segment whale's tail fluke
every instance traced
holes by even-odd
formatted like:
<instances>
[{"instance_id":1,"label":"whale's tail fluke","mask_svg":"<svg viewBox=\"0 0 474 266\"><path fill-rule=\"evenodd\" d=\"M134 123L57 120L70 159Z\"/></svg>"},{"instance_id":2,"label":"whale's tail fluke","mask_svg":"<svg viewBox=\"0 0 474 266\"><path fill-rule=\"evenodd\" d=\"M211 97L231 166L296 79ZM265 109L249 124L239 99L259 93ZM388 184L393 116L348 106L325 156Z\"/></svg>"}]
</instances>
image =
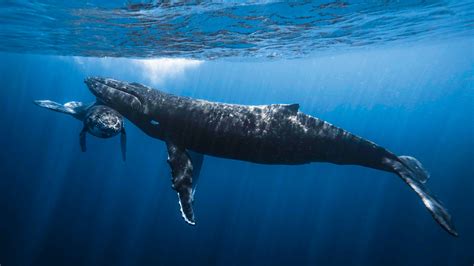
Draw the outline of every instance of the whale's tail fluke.
<instances>
[{"instance_id":1,"label":"whale's tail fluke","mask_svg":"<svg viewBox=\"0 0 474 266\"><path fill-rule=\"evenodd\" d=\"M451 216L443 205L427 188L424 184L429 177L429 173L425 170L417 159L409 156L399 156L397 160L390 160L389 162L395 171L418 195L422 199L423 203L436 221L439 224L449 233L454 236L459 236L451 220Z\"/></svg>"}]
</instances>

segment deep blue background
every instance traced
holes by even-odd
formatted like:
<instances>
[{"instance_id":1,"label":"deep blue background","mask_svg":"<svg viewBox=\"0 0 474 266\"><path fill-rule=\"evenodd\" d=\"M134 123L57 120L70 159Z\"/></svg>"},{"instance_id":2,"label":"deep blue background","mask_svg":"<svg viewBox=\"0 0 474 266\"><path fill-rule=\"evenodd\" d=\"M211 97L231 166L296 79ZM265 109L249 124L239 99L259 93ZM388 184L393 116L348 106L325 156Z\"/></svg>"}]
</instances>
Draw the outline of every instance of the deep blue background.
<instances>
[{"instance_id":1,"label":"deep blue background","mask_svg":"<svg viewBox=\"0 0 474 266\"><path fill-rule=\"evenodd\" d=\"M378 143L398 154L416 156L432 174L428 186L449 208L460 235L457 239L443 231L433 220L416 195L395 175L360 167L313 164L301 166L269 166L205 157L195 201L197 226L191 227L182 220L178 210L177 198L170 186L170 177L163 143L149 137L128 122L128 160L123 164L119 151L119 138L104 140L88 137L88 153L80 153L78 141L81 123L67 116L40 109L31 102L35 99L49 99L61 102L72 100L93 101L82 80L89 75L103 75L125 80L149 83L149 79L124 60L103 59L114 64L101 64L102 59L90 59L87 64L79 64L77 58L12 54L0 54L0 120L1 124L0 153L0 264L5 265L237 265L471 265L474 261L474 134L474 64L473 39L462 39L446 43L378 49L339 54L326 54L316 58L287 61L249 62L211 61L160 82L159 88L168 92L219 101L249 104L284 103L300 103L303 111L326 120Z\"/></svg>"}]
</instances>

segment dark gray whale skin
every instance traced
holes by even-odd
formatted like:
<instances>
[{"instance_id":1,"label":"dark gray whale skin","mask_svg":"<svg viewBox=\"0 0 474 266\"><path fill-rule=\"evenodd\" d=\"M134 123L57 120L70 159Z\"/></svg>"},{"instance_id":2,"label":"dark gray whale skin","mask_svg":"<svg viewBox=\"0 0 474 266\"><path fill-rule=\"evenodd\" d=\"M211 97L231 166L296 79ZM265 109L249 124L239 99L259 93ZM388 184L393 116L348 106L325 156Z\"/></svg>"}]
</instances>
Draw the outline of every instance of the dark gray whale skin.
<instances>
[{"instance_id":1,"label":"dark gray whale skin","mask_svg":"<svg viewBox=\"0 0 474 266\"><path fill-rule=\"evenodd\" d=\"M421 198L435 220L452 235L458 235L446 209L429 191L424 185L430 175L415 158L407 156L398 156L372 142L359 137L322 120L300 112L298 104L278 104L254 106L220 103L177 96L147 87L141 84L96 77L86 78L85 83L100 102L116 110L150 136L166 142L173 179L173 187L178 193L182 213L187 223L194 224L194 213L192 209L193 191L193 164L200 163L202 158L195 160L189 155L191 151L200 154L264 164L285 164L292 165L319 162L358 165L394 173L401 177Z\"/></svg>"}]
</instances>

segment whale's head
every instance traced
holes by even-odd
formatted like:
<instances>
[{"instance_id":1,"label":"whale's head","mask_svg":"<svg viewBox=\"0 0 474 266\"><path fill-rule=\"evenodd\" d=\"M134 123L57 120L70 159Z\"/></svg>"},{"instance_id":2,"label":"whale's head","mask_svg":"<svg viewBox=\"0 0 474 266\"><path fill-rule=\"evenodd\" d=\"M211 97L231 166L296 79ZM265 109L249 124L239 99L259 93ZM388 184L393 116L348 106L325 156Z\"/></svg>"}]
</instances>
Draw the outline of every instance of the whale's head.
<instances>
[{"instance_id":1,"label":"whale's head","mask_svg":"<svg viewBox=\"0 0 474 266\"><path fill-rule=\"evenodd\" d=\"M141 84L125 82L107 78L97 77L90 77L85 79L85 83L89 89L96 97L98 102L111 108L117 111L150 135L157 135L155 123L158 119L156 114L159 114L159 104L162 100L160 91L148 87Z\"/></svg>"},{"instance_id":2,"label":"whale's head","mask_svg":"<svg viewBox=\"0 0 474 266\"><path fill-rule=\"evenodd\" d=\"M144 102L146 101L145 96L146 87L142 86L136 86L140 84L124 82L112 79L97 77L90 77L85 79L85 82L89 89L96 97L98 101L124 114L143 113L145 108Z\"/></svg>"},{"instance_id":3,"label":"whale's head","mask_svg":"<svg viewBox=\"0 0 474 266\"><path fill-rule=\"evenodd\" d=\"M122 116L116 111L106 106L100 105L95 105L88 110L83 122L89 133L97 137L102 138L109 138L115 136L121 132L122 132L124 125Z\"/></svg>"}]
</instances>

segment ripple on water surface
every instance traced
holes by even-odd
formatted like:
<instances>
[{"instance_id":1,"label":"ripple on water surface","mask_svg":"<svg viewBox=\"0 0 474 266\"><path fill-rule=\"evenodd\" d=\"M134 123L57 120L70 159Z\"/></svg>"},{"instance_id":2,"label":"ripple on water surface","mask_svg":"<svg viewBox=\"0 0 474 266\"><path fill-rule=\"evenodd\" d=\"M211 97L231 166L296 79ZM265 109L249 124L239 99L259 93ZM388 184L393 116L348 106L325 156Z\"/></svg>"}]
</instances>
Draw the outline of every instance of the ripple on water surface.
<instances>
[{"instance_id":1,"label":"ripple on water surface","mask_svg":"<svg viewBox=\"0 0 474 266\"><path fill-rule=\"evenodd\" d=\"M189 57L203 59L226 57L264 57L295 58L307 56L318 51L345 49L414 41L422 39L443 39L461 36L471 36L474 32L474 1L306 1L302 2L244 1L201 2L197 4L169 3L135 3L129 1L125 6L113 1L90 1L86 3L73 1L8 1L0 3L0 51L89 56L148 57Z\"/></svg>"}]
</instances>

